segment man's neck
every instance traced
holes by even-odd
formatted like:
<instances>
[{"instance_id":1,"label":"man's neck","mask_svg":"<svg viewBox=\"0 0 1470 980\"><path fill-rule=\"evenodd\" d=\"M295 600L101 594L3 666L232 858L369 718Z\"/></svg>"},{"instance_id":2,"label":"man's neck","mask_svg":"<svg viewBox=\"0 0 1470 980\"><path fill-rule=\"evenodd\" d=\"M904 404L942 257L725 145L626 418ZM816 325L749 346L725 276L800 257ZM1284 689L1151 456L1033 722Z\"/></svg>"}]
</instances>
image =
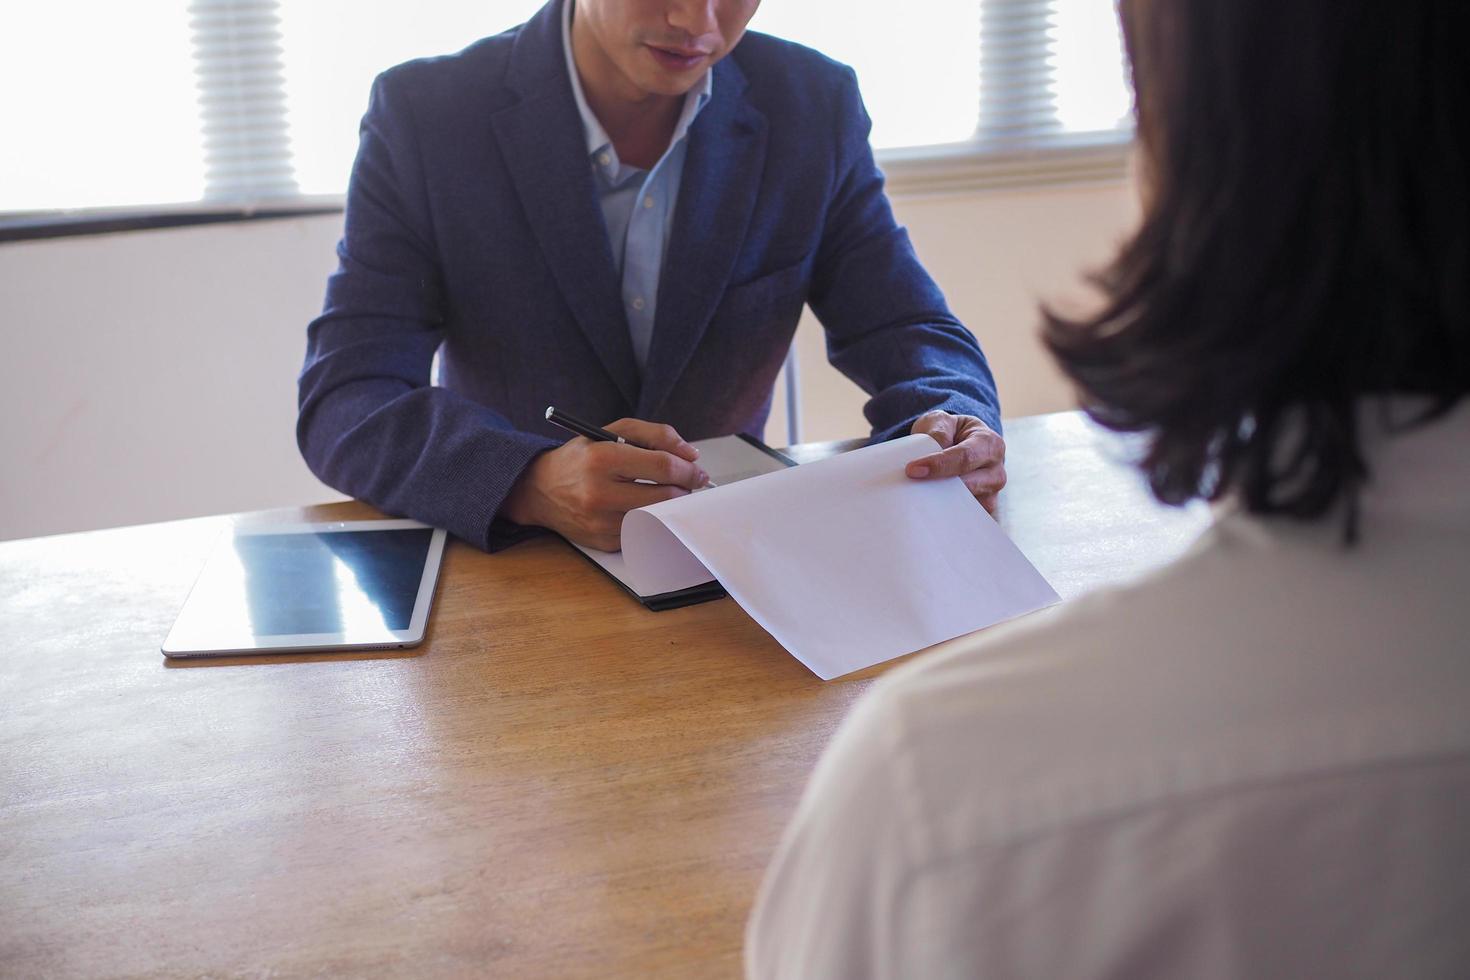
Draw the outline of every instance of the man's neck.
<instances>
[{"instance_id":1,"label":"man's neck","mask_svg":"<svg viewBox=\"0 0 1470 980\"><path fill-rule=\"evenodd\" d=\"M621 161L641 169L649 169L660 159L668 147L682 110L684 96L660 95L640 91L623 75L606 55L584 22L575 17L574 8L571 35L573 58L587 104L607 132Z\"/></svg>"}]
</instances>

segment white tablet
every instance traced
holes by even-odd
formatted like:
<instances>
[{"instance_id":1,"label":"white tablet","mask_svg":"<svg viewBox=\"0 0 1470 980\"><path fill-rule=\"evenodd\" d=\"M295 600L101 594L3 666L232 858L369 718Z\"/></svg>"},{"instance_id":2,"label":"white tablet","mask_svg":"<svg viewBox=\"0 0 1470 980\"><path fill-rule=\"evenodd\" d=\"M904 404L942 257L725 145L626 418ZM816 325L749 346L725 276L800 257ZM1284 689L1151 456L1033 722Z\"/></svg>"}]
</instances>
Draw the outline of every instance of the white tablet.
<instances>
[{"instance_id":1,"label":"white tablet","mask_svg":"<svg viewBox=\"0 0 1470 980\"><path fill-rule=\"evenodd\" d=\"M361 521L238 526L222 534L161 649L165 657L183 657L402 648L418 645L423 639L445 543L445 532L410 520Z\"/></svg>"}]
</instances>

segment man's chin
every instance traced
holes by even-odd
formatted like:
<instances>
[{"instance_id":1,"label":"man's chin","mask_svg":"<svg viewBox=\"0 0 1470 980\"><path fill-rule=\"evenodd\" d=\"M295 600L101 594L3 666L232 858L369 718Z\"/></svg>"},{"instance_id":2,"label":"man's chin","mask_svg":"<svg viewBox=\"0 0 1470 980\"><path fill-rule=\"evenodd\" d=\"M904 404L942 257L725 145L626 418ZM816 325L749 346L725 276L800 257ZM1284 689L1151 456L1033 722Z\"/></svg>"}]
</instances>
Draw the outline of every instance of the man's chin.
<instances>
[{"instance_id":1,"label":"man's chin","mask_svg":"<svg viewBox=\"0 0 1470 980\"><path fill-rule=\"evenodd\" d=\"M662 71L656 74L650 73L639 79L639 87L646 93L653 96L682 97L699 84L703 77L703 73L671 75Z\"/></svg>"}]
</instances>

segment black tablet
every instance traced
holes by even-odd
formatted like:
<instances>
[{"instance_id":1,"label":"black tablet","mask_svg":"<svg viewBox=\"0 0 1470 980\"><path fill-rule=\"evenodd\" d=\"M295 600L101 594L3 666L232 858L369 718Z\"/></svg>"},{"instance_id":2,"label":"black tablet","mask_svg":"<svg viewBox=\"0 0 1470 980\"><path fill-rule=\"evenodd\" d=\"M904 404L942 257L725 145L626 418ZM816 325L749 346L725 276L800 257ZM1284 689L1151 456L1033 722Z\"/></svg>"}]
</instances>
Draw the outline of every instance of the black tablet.
<instances>
[{"instance_id":1,"label":"black tablet","mask_svg":"<svg viewBox=\"0 0 1470 980\"><path fill-rule=\"evenodd\" d=\"M445 532L410 520L367 521L238 526L222 534L161 648L165 657L186 657L407 648L423 640L445 542Z\"/></svg>"}]
</instances>

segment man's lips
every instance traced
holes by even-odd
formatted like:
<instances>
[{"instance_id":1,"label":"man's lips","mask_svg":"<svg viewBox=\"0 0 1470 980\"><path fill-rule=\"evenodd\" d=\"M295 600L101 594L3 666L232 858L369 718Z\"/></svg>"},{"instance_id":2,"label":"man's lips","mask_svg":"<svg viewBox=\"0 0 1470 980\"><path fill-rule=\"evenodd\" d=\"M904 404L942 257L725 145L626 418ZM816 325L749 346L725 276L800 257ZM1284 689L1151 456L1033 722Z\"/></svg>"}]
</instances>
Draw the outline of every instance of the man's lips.
<instances>
[{"instance_id":1,"label":"man's lips","mask_svg":"<svg viewBox=\"0 0 1470 980\"><path fill-rule=\"evenodd\" d=\"M696 49L670 48L651 45L645 45L653 57L661 66L674 71L686 71L697 67L709 57L709 52Z\"/></svg>"}]
</instances>

